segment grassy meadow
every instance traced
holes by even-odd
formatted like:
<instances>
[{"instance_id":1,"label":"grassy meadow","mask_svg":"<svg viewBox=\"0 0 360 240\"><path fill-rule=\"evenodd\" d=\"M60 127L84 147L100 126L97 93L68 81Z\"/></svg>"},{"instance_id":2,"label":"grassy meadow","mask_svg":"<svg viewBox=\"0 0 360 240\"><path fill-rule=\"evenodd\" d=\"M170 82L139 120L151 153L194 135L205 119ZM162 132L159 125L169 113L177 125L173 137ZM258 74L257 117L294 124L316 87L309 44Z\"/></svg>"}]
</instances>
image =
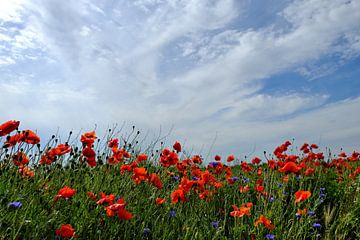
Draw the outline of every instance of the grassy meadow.
<instances>
[{"instance_id":1,"label":"grassy meadow","mask_svg":"<svg viewBox=\"0 0 360 240\"><path fill-rule=\"evenodd\" d=\"M158 149L155 145L139 146L136 130L125 138L110 129L105 137L99 138L95 132L85 132L78 136L71 135L62 143L56 135L43 143L34 131L21 129L19 121L10 121L0 125L0 239L168 239L360 239L360 207L359 152L322 153L316 144L306 143L297 147L290 141L283 142L271 153L245 161L234 156L213 156L211 162L205 162L201 155L187 155L179 142L166 146L162 143Z\"/></svg>"}]
</instances>

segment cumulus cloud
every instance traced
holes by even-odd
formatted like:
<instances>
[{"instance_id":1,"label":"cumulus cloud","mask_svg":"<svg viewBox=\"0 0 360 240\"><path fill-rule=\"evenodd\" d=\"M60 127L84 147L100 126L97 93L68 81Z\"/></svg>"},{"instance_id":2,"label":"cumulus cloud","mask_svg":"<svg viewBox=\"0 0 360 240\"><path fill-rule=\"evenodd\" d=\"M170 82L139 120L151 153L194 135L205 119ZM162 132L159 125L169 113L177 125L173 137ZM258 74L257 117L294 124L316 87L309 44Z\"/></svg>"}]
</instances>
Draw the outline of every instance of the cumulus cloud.
<instances>
[{"instance_id":1,"label":"cumulus cloud","mask_svg":"<svg viewBox=\"0 0 360 240\"><path fill-rule=\"evenodd\" d=\"M174 125L173 137L185 141L189 148L208 149L217 135L213 151L224 153L236 153L250 152L254 145L266 148L286 137L304 139L321 136L325 144L354 146L351 142L358 130L354 122L360 118L353 108L360 106L357 98L335 103L329 102L330 96L296 89L290 92L263 93L266 81L275 75L288 71L296 71L311 80L334 73L339 67L359 55L360 17L360 1L343 1L307 0L290 2L281 10L273 14L276 21L260 27L244 29L237 27L245 18L248 1L241 2L233 0L215 1L167 1L147 0L102 2L83 0L68 4L55 0L35 4L29 1L19 1L7 5L8 13L0 12L0 41L4 47L0 49L0 69L5 75L0 81L2 92L0 110L7 113L1 118L17 118L38 129L43 128L51 129L53 125L65 128L87 128L95 123L108 124L125 121L133 123L144 129L157 129L160 125L168 128ZM344 120L346 124L336 121L338 114L348 114L354 111L353 118ZM324 63L320 60L336 57L335 61ZM341 131L337 141L334 136L337 130Z\"/></svg>"}]
</instances>

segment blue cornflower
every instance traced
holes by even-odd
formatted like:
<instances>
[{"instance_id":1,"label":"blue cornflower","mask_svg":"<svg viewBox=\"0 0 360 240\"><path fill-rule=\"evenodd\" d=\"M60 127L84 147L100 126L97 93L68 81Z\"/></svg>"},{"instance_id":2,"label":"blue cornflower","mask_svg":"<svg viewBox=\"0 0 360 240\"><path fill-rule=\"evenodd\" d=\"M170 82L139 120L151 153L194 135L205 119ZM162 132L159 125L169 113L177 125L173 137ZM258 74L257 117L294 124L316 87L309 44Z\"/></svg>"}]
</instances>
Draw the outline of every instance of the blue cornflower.
<instances>
[{"instance_id":1,"label":"blue cornflower","mask_svg":"<svg viewBox=\"0 0 360 240\"><path fill-rule=\"evenodd\" d=\"M243 182L246 183L250 182L250 179L245 177L243 177Z\"/></svg>"},{"instance_id":2,"label":"blue cornflower","mask_svg":"<svg viewBox=\"0 0 360 240\"><path fill-rule=\"evenodd\" d=\"M148 237L150 235L151 231L149 228L145 228L144 227L143 232L144 237Z\"/></svg>"},{"instance_id":3,"label":"blue cornflower","mask_svg":"<svg viewBox=\"0 0 360 240\"><path fill-rule=\"evenodd\" d=\"M327 189L325 188L320 188L320 191L325 191Z\"/></svg>"},{"instance_id":4,"label":"blue cornflower","mask_svg":"<svg viewBox=\"0 0 360 240\"><path fill-rule=\"evenodd\" d=\"M321 224L319 223L315 223L314 222L313 227L317 229L321 228Z\"/></svg>"},{"instance_id":5,"label":"blue cornflower","mask_svg":"<svg viewBox=\"0 0 360 240\"><path fill-rule=\"evenodd\" d=\"M296 177L297 180L300 180L301 178L300 174L299 176L298 174Z\"/></svg>"},{"instance_id":6,"label":"blue cornflower","mask_svg":"<svg viewBox=\"0 0 360 240\"><path fill-rule=\"evenodd\" d=\"M285 191L283 193L284 195L288 195L290 193Z\"/></svg>"},{"instance_id":7,"label":"blue cornflower","mask_svg":"<svg viewBox=\"0 0 360 240\"><path fill-rule=\"evenodd\" d=\"M22 207L22 203L18 201L19 202L14 201L16 202L11 202L9 203L9 207L16 208L21 208Z\"/></svg>"},{"instance_id":8,"label":"blue cornflower","mask_svg":"<svg viewBox=\"0 0 360 240\"><path fill-rule=\"evenodd\" d=\"M275 198L274 200L274 197L270 197L269 201L270 203L274 202Z\"/></svg>"},{"instance_id":9,"label":"blue cornflower","mask_svg":"<svg viewBox=\"0 0 360 240\"><path fill-rule=\"evenodd\" d=\"M176 211L172 210L169 212L170 217L176 217Z\"/></svg>"},{"instance_id":10,"label":"blue cornflower","mask_svg":"<svg viewBox=\"0 0 360 240\"><path fill-rule=\"evenodd\" d=\"M284 185L282 183L278 183L278 187L280 188Z\"/></svg>"},{"instance_id":11,"label":"blue cornflower","mask_svg":"<svg viewBox=\"0 0 360 240\"><path fill-rule=\"evenodd\" d=\"M192 180L196 180L194 181L198 180L198 177L194 176L193 175Z\"/></svg>"},{"instance_id":12,"label":"blue cornflower","mask_svg":"<svg viewBox=\"0 0 360 240\"><path fill-rule=\"evenodd\" d=\"M216 167L218 164L218 162L212 162L208 163L213 166L211 167Z\"/></svg>"},{"instance_id":13,"label":"blue cornflower","mask_svg":"<svg viewBox=\"0 0 360 240\"><path fill-rule=\"evenodd\" d=\"M308 211L307 214L309 216L314 216L315 214L316 213L312 211Z\"/></svg>"},{"instance_id":14,"label":"blue cornflower","mask_svg":"<svg viewBox=\"0 0 360 240\"><path fill-rule=\"evenodd\" d=\"M175 181L179 181L180 179L180 177L176 176L174 176L171 178Z\"/></svg>"},{"instance_id":15,"label":"blue cornflower","mask_svg":"<svg viewBox=\"0 0 360 240\"><path fill-rule=\"evenodd\" d=\"M322 193L321 192L319 196L322 198L326 197L327 194Z\"/></svg>"},{"instance_id":16,"label":"blue cornflower","mask_svg":"<svg viewBox=\"0 0 360 240\"><path fill-rule=\"evenodd\" d=\"M213 221L210 223L213 228L218 229L219 225L219 221Z\"/></svg>"},{"instance_id":17,"label":"blue cornflower","mask_svg":"<svg viewBox=\"0 0 360 240\"><path fill-rule=\"evenodd\" d=\"M266 237L266 239L270 240L274 240L275 239L275 235L271 234L267 234Z\"/></svg>"},{"instance_id":18,"label":"blue cornflower","mask_svg":"<svg viewBox=\"0 0 360 240\"><path fill-rule=\"evenodd\" d=\"M235 181L239 180L239 177L232 177L232 180Z\"/></svg>"}]
</instances>

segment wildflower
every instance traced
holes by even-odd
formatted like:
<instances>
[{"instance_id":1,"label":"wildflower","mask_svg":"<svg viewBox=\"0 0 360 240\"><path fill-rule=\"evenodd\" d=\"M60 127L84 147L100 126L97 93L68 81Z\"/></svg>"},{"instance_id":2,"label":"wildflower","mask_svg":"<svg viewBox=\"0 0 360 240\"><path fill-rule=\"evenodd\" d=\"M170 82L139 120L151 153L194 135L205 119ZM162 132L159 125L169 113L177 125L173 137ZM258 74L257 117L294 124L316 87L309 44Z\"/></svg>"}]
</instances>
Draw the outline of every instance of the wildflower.
<instances>
[{"instance_id":1,"label":"wildflower","mask_svg":"<svg viewBox=\"0 0 360 240\"><path fill-rule=\"evenodd\" d=\"M176 176L174 176L171 178L175 181L179 181L180 179L180 177Z\"/></svg>"},{"instance_id":2,"label":"wildflower","mask_svg":"<svg viewBox=\"0 0 360 240\"><path fill-rule=\"evenodd\" d=\"M257 157L254 157L256 158L252 159L251 163L252 161L252 164L259 164L261 161L261 159Z\"/></svg>"},{"instance_id":3,"label":"wildflower","mask_svg":"<svg viewBox=\"0 0 360 240\"><path fill-rule=\"evenodd\" d=\"M89 198L94 201L96 200L96 196L93 192L89 191L90 192L87 192L86 196Z\"/></svg>"},{"instance_id":4,"label":"wildflower","mask_svg":"<svg viewBox=\"0 0 360 240\"><path fill-rule=\"evenodd\" d=\"M221 156L217 155L214 157L215 161L221 161Z\"/></svg>"},{"instance_id":5,"label":"wildflower","mask_svg":"<svg viewBox=\"0 0 360 240\"><path fill-rule=\"evenodd\" d=\"M272 230L275 228L275 225L272 224L271 220L267 219L267 217L263 215L261 215L259 219L255 222L255 226L256 228L259 224L263 224L267 229Z\"/></svg>"},{"instance_id":6,"label":"wildflower","mask_svg":"<svg viewBox=\"0 0 360 240\"><path fill-rule=\"evenodd\" d=\"M229 157L228 155L227 162L231 162L235 160L235 156L234 155L230 155Z\"/></svg>"},{"instance_id":7,"label":"wildflower","mask_svg":"<svg viewBox=\"0 0 360 240\"><path fill-rule=\"evenodd\" d=\"M251 203L245 203L247 204L243 204L239 209L236 205L232 205L234 211L230 212L230 215L234 217L243 217L245 215L249 216L250 215L251 215L250 211L252 206L254 205Z\"/></svg>"},{"instance_id":8,"label":"wildflower","mask_svg":"<svg viewBox=\"0 0 360 240\"><path fill-rule=\"evenodd\" d=\"M270 203L274 202L275 198L274 200L274 197L270 197L269 201Z\"/></svg>"},{"instance_id":9,"label":"wildflower","mask_svg":"<svg viewBox=\"0 0 360 240\"><path fill-rule=\"evenodd\" d=\"M148 228L144 228L143 231L143 236L146 237L147 237L151 234L151 230Z\"/></svg>"},{"instance_id":10,"label":"wildflower","mask_svg":"<svg viewBox=\"0 0 360 240\"><path fill-rule=\"evenodd\" d=\"M18 129L20 122L21 121L12 120L10 121L8 121L0 125L0 137L4 136L12 132L17 129Z\"/></svg>"},{"instance_id":11,"label":"wildflower","mask_svg":"<svg viewBox=\"0 0 360 240\"><path fill-rule=\"evenodd\" d=\"M139 163L143 161L146 161L148 158L146 154L140 154L137 156L137 160L135 160Z\"/></svg>"},{"instance_id":12,"label":"wildflower","mask_svg":"<svg viewBox=\"0 0 360 240\"><path fill-rule=\"evenodd\" d=\"M29 159L26 155L26 154L20 151L18 153L13 155L13 161L14 165L19 166L23 165L27 165L29 163Z\"/></svg>"},{"instance_id":13,"label":"wildflower","mask_svg":"<svg viewBox=\"0 0 360 240\"><path fill-rule=\"evenodd\" d=\"M96 204L101 205L104 203L106 203L110 204L115 200L116 196L113 194L106 195L104 192L102 192L100 193L101 197L96 203Z\"/></svg>"},{"instance_id":14,"label":"wildflower","mask_svg":"<svg viewBox=\"0 0 360 240\"><path fill-rule=\"evenodd\" d=\"M176 217L176 211L172 210L169 212L170 217Z\"/></svg>"},{"instance_id":15,"label":"wildflower","mask_svg":"<svg viewBox=\"0 0 360 240\"><path fill-rule=\"evenodd\" d=\"M298 167L296 163L289 161L291 162L287 162L283 167L278 170L281 172L288 172L299 173L299 172L301 169L301 167Z\"/></svg>"},{"instance_id":16,"label":"wildflower","mask_svg":"<svg viewBox=\"0 0 360 240\"><path fill-rule=\"evenodd\" d=\"M160 178L159 175L158 177L156 173L152 173L150 176L150 180L152 184L156 187L161 190L162 188L162 183Z\"/></svg>"},{"instance_id":17,"label":"wildflower","mask_svg":"<svg viewBox=\"0 0 360 240\"><path fill-rule=\"evenodd\" d=\"M312 211L308 211L307 214L309 216L314 216L315 214L316 213Z\"/></svg>"},{"instance_id":18,"label":"wildflower","mask_svg":"<svg viewBox=\"0 0 360 240\"><path fill-rule=\"evenodd\" d=\"M200 178L194 176L193 175L192 180L196 181Z\"/></svg>"},{"instance_id":19,"label":"wildflower","mask_svg":"<svg viewBox=\"0 0 360 240\"><path fill-rule=\"evenodd\" d=\"M324 198L328 195L327 194L321 193L319 194L320 198Z\"/></svg>"},{"instance_id":20,"label":"wildflower","mask_svg":"<svg viewBox=\"0 0 360 240\"><path fill-rule=\"evenodd\" d=\"M55 231L56 235L64 238L70 238L74 237L75 231L75 229L70 225L72 224L62 224L60 227L60 228Z\"/></svg>"},{"instance_id":21,"label":"wildflower","mask_svg":"<svg viewBox=\"0 0 360 240\"><path fill-rule=\"evenodd\" d=\"M325 191L327 189L325 188L320 188L320 191Z\"/></svg>"},{"instance_id":22,"label":"wildflower","mask_svg":"<svg viewBox=\"0 0 360 240\"><path fill-rule=\"evenodd\" d=\"M309 191L304 191L300 190L302 191L298 191L295 193L296 201L295 199L295 204L299 202L301 202L307 199L311 196L311 192Z\"/></svg>"},{"instance_id":23,"label":"wildflower","mask_svg":"<svg viewBox=\"0 0 360 240\"><path fill-rule=\"evenodd\" d=\"M181 152L181 144L177 141L176 141L173 146L173 148L177 153Z\"/></svg>"},{"instance_id":24,"label":"wildflower","mask_svg":"<svg viewBox=\"0 0 360 240\"><path fill-rule=\"evenodd\" d=\"M119 145L119 139L115 138L116 139L110 139L108 142L108 146L109 148L113 148L117 149Z\"/></svg>"},{"instance_id":25,"label":"wildflower","mask_svg":"<svg viewBox=\"0 0 360 240\"><path fill-rule=\"evenodd\" d=\"M55 196L54 199L56 202L59 198L63 198L68 199L72 197L76 194L77 191L76 190L66 186L64 187L58 191L58 195Z\"/></svg>"},{"instance_id":26,"label":"wildflower","mask_svg":"<svg viewBox=\"0 0 360 240\"><path fill-rule=\"evenodd\" d=\"M239 177L232 177L232 181L235 181L239 180Z\"/></svg>"},{"instance_id":27,"label":"wildflower","mask_svg":"<svg viewBox=\"0 0 360 240\"><path fill-rule=\"evenodd\" d=\"M18 170L18 171L22 176L23 177L34 177L35 173L34 171L29 168L29 167L25 165L26 166L20 166Z\"/></svg>"},{"instance_id":28,"label":"wildflower","mask_svg":"<svg viewBox=\"0 0 360 240\"><path fill-rule=\"evenodd\" d=\"M33 131L29 130L26 130L22 132L22 141L29 144L36 144L40 143L40 139Z\"/></svg>"},{"instance_id":29,"label":"wildflower","mask_svg":"<svg viewBox=\"0 0 360 240\"><path fill-rule=\"evenodd\" d=\"M97 137L96 138L96 134L93 130L92 132L88 132L83 134L82 136L81 134L81 138L80 140L83 144L88 146L90 147L94 142Z\"/></svg>"},{"instance_id":30,"label":"wildflower","mask_svg":"<svg viewBox=\"0 0 360 240\"><path fill-rule=\"evenodd\" d=\"M10 202L9 205L9 207L14 208L18 208L18 209L22 207L22 203L19 201L13 201L15 202Z\"/></svg>"},{"instance_id":31,"label":"wildflower","mask_svg":"<svg viewBox=\"0 0 360 240\"><path fill-rule=\"evenodd\" d=\"M218 164L218 162L210 162L209 165L213 166L211 167L216 167Z\"/></svg>"},{"instance_id":32,"label":"wildflower","mask_svg":"<svg viewBox=\"0 0 360 240\"><path fill-rule=\"evenodd\" d=\"M158 198L160 197L156 198L156 203L157 205L161 205L165 203L165 199L163 198Z\"/></svg>"},{"instance_id":33,"label":"wildflower","mask_svg":"<svg viewBox=\"0 0 360 240\"><path fill-rule=\"evenodd\" d=\"M219 225L219 221L212 221L210 224L213 228L218 229Z\"/></svg>"},{"instance_id":34,"label":"wildflower","mask_svg":"<svg viewBox=\"0 0 360 240\"><path fill-rule=\"evenodd\" d=\"M321 224L319 223L315 223L314 222L313 227L317 229L321 228Z\"/></svg>"},{"instance_id":35,"label":"wildflower","mask_svg":"<svg viewBox=\"0 0 360 240\"><path fill-rule=\"evenodd\" d=\"M271 234L268 234L264 237L266 237L266 239L270 240L274 240L275 239L275 235Z\"/></svg>"}]
</instances>

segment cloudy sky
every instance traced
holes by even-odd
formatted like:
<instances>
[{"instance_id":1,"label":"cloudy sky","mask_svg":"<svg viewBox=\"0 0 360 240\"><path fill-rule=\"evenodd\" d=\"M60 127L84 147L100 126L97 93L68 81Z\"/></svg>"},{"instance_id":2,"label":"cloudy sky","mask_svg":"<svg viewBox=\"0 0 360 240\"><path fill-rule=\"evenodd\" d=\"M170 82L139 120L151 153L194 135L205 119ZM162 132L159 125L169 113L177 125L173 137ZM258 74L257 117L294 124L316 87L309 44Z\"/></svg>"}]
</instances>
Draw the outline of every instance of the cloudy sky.
<instances>
[{"instance_id":1,"label":"cloudy sky","mask_svg":"<svg viewBox=\"0 0 360 240\"><path fill-rule=\"evenodd\" d=\"M35 129L44 139L48 138L59 129L61 134L70 130L92 130L97 123L98 129L106 129L114 123L125 124L125 129L135 125L143 132L158 133L161 126L162 133L172 130L167 140L169 144L176 139L183 143L188 150L203 154L235 154L239 156L260 154L264 150L271 151L285 140L293 138L298 146L306 141L339 151L342 146L346 150L360 150L360 0L279 0L275 1L233 0L82 0L65 3L61 0L14 0L8 1L0 0L0 122L15 119L22 121L21 127Z\"/></svg>"}]
</instances>

